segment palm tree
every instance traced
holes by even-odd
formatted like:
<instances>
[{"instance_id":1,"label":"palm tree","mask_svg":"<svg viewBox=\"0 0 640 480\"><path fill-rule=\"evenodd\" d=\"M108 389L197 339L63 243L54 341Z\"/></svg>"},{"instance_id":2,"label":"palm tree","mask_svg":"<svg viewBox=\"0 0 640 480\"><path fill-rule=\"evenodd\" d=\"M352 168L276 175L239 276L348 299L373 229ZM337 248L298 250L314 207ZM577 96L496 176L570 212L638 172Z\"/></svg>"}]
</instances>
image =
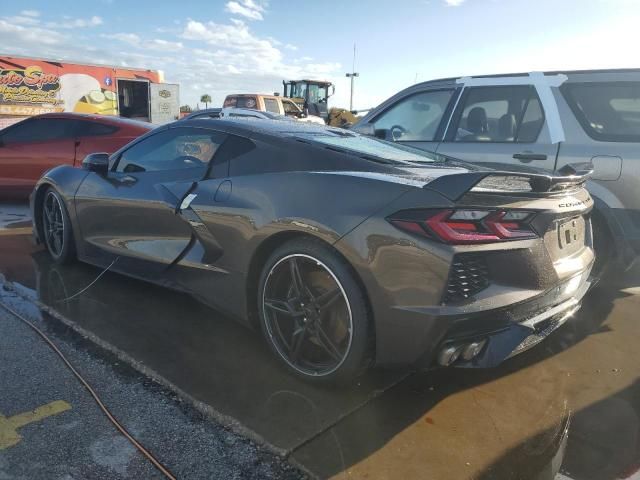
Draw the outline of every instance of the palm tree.
<instances>
[{"instance_id":1,"label":"palm tree","mask_svg":"<svg viewBox=\"0 0 640 480\"><path fill-rule=\"evenodd\" d=\"M205 94L201 96L200 101L204 103L205 103L205 108L208 108L208 103L211 103L211 97L209 94Z\"/></svg>"}]
</instances>

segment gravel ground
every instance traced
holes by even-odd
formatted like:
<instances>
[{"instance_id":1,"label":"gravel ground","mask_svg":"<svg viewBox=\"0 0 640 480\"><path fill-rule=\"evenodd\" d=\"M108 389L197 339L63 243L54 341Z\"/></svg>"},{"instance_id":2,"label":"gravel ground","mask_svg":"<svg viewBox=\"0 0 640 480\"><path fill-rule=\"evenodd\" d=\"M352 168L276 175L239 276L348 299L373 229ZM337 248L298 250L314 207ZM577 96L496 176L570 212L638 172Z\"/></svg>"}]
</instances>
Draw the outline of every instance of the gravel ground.
<instances>
[{"instance_id":1,"label":"gravel ground","mask_svg":"<svg viewBox=\"0 0 640 480\"><path fill-rule=\"evenodd\" d=\"M164 478L159 471L128 442L107 419L87 392L61 361L34 331L0 307L0 479L141 479ZM305 476L281 458L207 419L167 390L141 375L58 322L41 315L39 311L10 292L1 291L0 301L14 308L47 333L98 394L117 419L178 478L271 479L297 479ZM2 450L2 416L8 418L55 401L66 401L72 408L29 424L17 430L23 440Z\"/></svg>"}]
</instances>

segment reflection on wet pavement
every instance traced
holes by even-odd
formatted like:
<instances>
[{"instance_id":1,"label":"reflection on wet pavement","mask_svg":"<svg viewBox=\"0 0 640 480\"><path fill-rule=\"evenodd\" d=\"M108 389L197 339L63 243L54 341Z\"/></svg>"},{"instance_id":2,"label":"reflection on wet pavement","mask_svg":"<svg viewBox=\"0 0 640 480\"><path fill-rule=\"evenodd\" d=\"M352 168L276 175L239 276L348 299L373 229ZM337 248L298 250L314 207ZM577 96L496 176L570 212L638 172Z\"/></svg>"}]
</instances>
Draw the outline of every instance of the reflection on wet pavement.
<instances>
[{"instance_id":1,"label":"reflection on wet pavement","mask_svg":"<svg viewBox=\"0 0 640 480\"><path fill-rule=\"evenodd\" d=\"M554 465L563 461L563 474L576 479L598 479L631 478L640 461L640 351L637 347L640 329L637 319L640 297L620 290L640 286L640 275L637 271L622 279L623 285L592 291L579 314L544 343L497 369L481 371L445 370L426 372L376 371L348 390L327 390L299 382L285 372L274 359L258 333L252 332L187 296L108 272L81 296L65 301L94 280L101 270L79 264L63 267L53 265L44 252L34 251L25 234L0 235L0 274L36 292L40 301L84 329L132 357L192 397L282 451L320 477L355 478L549 478Z\"/></svg>"}]
</instances>

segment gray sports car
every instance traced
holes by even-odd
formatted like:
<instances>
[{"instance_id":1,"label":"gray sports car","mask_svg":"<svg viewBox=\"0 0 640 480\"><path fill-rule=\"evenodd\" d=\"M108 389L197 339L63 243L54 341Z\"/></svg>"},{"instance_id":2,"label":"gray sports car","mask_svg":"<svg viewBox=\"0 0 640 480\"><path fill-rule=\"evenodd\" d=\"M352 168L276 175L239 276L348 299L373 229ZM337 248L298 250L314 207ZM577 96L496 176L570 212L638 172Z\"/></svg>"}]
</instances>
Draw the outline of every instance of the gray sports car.
<instances>
[{"instance_id":1,"label":"gray sports car","mask_svg":"<svg viewBox=\"0 0 640 480\"><path fill-rule=\"evenodd\" d=\"M491 367L539 342L575 312L590 284L589 273L593 260L590 215L592 200L583 186L589 170L580 166L567 167L561 176L486 169L339 129L286 122L196 119L184 120L155 129L110 156L98 153L87 156L81 169L63 166L52 169L39 181L31 197L36 239L43 242L56 262L81 261L186 292L262 331L275 355L296 375L318 382L347 382L372 365L394 365Z\"/></svg>"}]
</instances>

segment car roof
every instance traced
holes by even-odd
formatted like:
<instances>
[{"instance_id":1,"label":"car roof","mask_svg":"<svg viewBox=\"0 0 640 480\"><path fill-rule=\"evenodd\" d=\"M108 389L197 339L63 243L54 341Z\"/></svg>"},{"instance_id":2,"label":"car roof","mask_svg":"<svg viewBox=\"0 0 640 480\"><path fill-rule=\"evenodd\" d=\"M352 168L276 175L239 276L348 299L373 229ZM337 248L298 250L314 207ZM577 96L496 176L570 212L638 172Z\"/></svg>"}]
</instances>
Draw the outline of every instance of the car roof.
<instances>
[{"instance_id":1,"label":"car roof","mask_svg":"<svg viewBox=\"0 0 640 480\"><path fill-rule=\"evenodd\" d=\"M57 112L55 113L49 113L33 116L28 118L57 118L93 121L123 126L132 126L150 130L156 126L148 122L115 116L94 114L88 114L69 112Z\"/></svg>"},{"instance_id":2,"label":"car roof","mask_svg":"<svg viewBox=\"0 0 640 480\"><path fill-rule=\"evenodd\" d=\"M190 112L190 113L181 119L182 120L186 120L196 116L212 114L219 114L222 109L223 108L210 108L206 109L203 109Z\"/></svg>"},{"instance_id":3,"label":"car roof","mask_svg":"<svg viewBox=\"0 0 640 480\"><path fill-rule=\"evenodd\" d=\"M527 76L532 72L518 72L514 73L506 73L477 75L466 75L454 77L449 77L429 80L416 85L428 85L436 83L450 83L463 78L492 78L515 77L523 77ZM617 69L599 69L577 70L565 70L543 71L542 73L546 75L568 74L571 75L612 73L640 73L640 68L621 68Z\"/></svg>"},{"instance_id":4,"label":"car roof","mask_svg":"<svg viewBox=\"0 0 640 480\"><path fill-rule=\"evenodd\" d=\"M226 96L226 98L233 97L251 97L270 98L279 99L283 98L278 95L269 94L253 93L244 93L240 94L230 94Z\"/></svg>"},{"instance_id":5,"label":"car roof","mask_svg":"<svg viewBox=\"0 0 640 480\"><path fill-rule=\"evenodd\" d=\"M253 137L256 135L261 135L269 137L295 136L300 134L317 135L337 134L342 135L359 135L343 129L305 122L285 122L280 120L262 119L242 117L226 117L217 119L184 119L179 122L172 123L168 128L189 126L210 128L215 124L215 129L229 133L247 137Z\"/></svg>"}]
</instances>

